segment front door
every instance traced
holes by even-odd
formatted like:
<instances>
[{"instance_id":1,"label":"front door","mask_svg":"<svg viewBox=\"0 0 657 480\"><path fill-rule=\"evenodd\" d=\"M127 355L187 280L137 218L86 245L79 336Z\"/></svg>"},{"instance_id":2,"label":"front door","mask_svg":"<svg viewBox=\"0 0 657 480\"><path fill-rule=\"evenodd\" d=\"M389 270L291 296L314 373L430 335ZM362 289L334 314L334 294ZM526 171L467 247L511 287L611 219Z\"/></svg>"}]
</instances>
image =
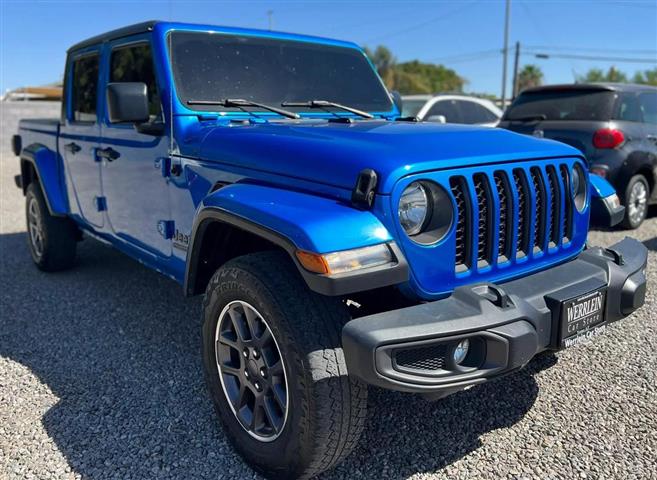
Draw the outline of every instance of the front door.
<instances>
[{"instance_id":1,"label":"front door","mask_svg":"<svg viewBox=\"0 0 657 480\"><path fill-rule=\"evenodd\" d=\"M102 171L103 191L107 201L108 230L118 238L134 246L158 256L168 256L171 251L171 229L167 179L163 176L162 163L168 155L168 137L153 131L141 134L133 124L111 124L105 108L103 123L103 132L101 150L110 154L102 156ZM149 97L150 125L162 124L162 109L158 91L149 35L141 35L112 42L107 50L108 64L106 82L142 82L147 85Z\"/></svg>"},{"instance_id":2,"label":"front door","mask_svg":"<svg viewBox=\"0 0 657 480\"><path fill-rule=\"evenodd\" d=\"M60 130L59 149L65 160L67 179L67 186L70 203L71 213L78 216L94 228L102 228L104 220L100 164L96 161L95 152L100 143L100 127L97 117L97 108L98 104L100 52L99 47L95 46L69 56L67 67L67 77L71 80L66 82L66 114Z\"/></svg>"}]
</instances>

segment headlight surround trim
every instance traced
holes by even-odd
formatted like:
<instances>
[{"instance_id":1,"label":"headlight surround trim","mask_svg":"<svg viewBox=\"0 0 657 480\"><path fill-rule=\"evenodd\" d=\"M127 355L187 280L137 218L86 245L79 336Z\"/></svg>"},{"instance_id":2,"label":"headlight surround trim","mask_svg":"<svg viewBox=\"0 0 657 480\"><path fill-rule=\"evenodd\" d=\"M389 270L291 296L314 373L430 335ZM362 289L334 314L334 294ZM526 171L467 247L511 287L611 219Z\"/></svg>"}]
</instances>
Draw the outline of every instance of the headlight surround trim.
<instances>
[{"instance_id":1,"label":"headlight surround trim","mask_svg":"<svg viewBox=\"0 0 657 480\"><path fill-rule=\"evenodd\" d=\"M578 212L581 212L585 209L587 200L587 178L583 168L579 163L574 163L570 173L571 180L570 183L570 192L575 206Z\"/></svg>"},{"instance_id":2,"label":"headlight surround trim","mask_svg":"<svg viewBox=\"0 0 657 480\"><path fill-rule=\"evenodd\" d=\"M432 246L437 244L446 238L454 225L455 211L455 202L450 191L441 185L431 180L415 180L405 187L404 191L414 185L421 185L427 197L428 204L427 211L419 231L415 230L412 234L407 231L399 214L400 209L398 203L398 216L402 229L413 242L422 246ZM399 199L401 204L402 198Z\"/></svg>"}]
</instances>

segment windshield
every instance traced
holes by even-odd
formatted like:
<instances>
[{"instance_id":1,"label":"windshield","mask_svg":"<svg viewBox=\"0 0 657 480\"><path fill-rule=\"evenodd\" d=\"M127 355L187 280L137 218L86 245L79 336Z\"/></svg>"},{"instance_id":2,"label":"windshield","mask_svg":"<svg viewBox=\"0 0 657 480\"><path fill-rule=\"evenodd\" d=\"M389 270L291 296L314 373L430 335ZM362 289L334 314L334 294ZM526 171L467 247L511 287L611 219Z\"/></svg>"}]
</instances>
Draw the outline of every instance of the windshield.
<instances>
[{"instance_id":1,"label":"windshield","mask_svg":"<svg viewBox=\"0 0 657 480\"><path fill-rule=\"evenodd\" d=\"M363 53L357 49L305 42L246 36L227 35L202 32L171 32L172 68L178 96L181 102L187 106L190 100L242 99L278 107L284 102L302 102L311 99L320 99L342 104L361 110L375 112L386 112L392 110L392 103L386 90ZM235 111L240 109L213 105L193 105L194 109L208 111ZM311 111L306 108L299 108L295 111ZM256 106L247 110L259 110Z\"/></svg>"},{"instance_id":2,"label":"windshield","mask_svg":"<svg viewBox=\"0 0 657 480\"><path fill-rule=\"evenodd\" d=\"M416 100L402 99L402 108L401 117L415 117L426 103L426 100Z\"/></svg>"},{"instance_id":3,"label":"windshield","mask_svg":"<svg viewBox=\"0 0 657 480\"><path fill-rule=\"evenodd\" d=\"M509 108L504 116L504 120L521 120L538 119L564 121L570 120L601 121L608 121L611 117L614 100L614 93L610 91L592 90L564 90L560 91L540 91L523 93L518 98Z\"/></svg>"}]
</instances>

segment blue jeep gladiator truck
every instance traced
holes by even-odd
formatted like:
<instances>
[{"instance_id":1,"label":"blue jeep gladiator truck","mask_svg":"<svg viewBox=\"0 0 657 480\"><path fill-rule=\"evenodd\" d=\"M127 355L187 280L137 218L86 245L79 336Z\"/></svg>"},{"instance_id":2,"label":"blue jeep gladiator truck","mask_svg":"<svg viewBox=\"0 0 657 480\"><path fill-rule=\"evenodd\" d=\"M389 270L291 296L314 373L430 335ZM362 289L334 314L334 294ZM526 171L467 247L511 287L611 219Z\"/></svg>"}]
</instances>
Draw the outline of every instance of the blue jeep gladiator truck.
<instances>
[{"instance_id":1,"label":"blue jeep gladiator truck","mask_svg":"<svg viewBox=\"0 0 657 480\"><path fill-rule=\"evenodd\" d=\"M498 129L424 123L401 117L397 97L388 92L362 50L353 43L273 32L150 21L110 32L73 45L68 51L61 119L22 121L13 142L21 170L15 181L25 194L29 249L36 266L48 272L73 266L77 242L87 235L108 243L180 283L187 296L204 294L203 359L208 387L224 429L238 452L255 468L273 478L309 478L339 463L355 446L366 421L367 385L439 398L519 369L540 352L564 348L588 339L644 304L647 248L629 238L607 249L586 246L593 193L612 219L623 215L613 191L589 178L581 152L569 146Z\"/></svg>"}]
</instances>

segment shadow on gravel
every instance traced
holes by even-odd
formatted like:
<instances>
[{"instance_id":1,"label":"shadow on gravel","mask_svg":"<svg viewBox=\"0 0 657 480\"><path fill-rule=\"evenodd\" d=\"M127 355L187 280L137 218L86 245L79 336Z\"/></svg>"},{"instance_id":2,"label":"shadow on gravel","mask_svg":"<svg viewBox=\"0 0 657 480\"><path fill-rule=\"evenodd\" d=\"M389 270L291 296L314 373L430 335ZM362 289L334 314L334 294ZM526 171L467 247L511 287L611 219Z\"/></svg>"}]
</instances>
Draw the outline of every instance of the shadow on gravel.
<instances>
[{"instance_id":1,"label":"shadow on gravel","mask_svg":"<svg viewBox=\"0 0 657 480\"><path fill-rule=\"evenodd\" d=\"M369 422L358 449L348 460L346 465L340 466L331 474L321 477L326 479L335 477L348 478L354 477L352 468L361 469L359 473L367 478L405 478L418 473L433 473L442 469L482 446L479 437L488 432L513 425L522 419L534 404L538 394L538 386L533 375L557 363L557 356L547 352L536 357L522 370L498 380L455 394L437 402L428 402L417 396L374 389L370 389Z\"/></svg>"},{"instance_id":2,"label":"shadow on gravel","mask_svg":"<svg viewBox=\"0 0 657 480\"><path fill-rule=\"evenodd\" d=\"M42 418L44 427L73 470L85 478L253 478L254 474L231 450L217 422L213 407L205 388L200 355L200 299L184 299L180 285L91 239L80 243L77 266L71 271L54 274L41 273L33 266L25 243L25 233L0 235L0 354L25 366L60 399ZM532 374L555 363L556 356L539 356L526 369L495 382L452 396L433 404L416 397L373 389L370 398L370 419L360 446L344 464L324 478L352 477L356 470L369 477L403 476L439 470L479 447L481 434L519 422L532 406L539 390Z\"/></svg>"},{"instance_id":3,"label":"shadow on gravel","mask_svg":"<svg viewBox=\"0 0 657 480\"><path fill-rule=\"evenodd\" d=\"M652 251L657 251L657 237L653 237L653 238L646 240L642 242L646 247L648 249Z\"/></svg>"}]
</instances>

